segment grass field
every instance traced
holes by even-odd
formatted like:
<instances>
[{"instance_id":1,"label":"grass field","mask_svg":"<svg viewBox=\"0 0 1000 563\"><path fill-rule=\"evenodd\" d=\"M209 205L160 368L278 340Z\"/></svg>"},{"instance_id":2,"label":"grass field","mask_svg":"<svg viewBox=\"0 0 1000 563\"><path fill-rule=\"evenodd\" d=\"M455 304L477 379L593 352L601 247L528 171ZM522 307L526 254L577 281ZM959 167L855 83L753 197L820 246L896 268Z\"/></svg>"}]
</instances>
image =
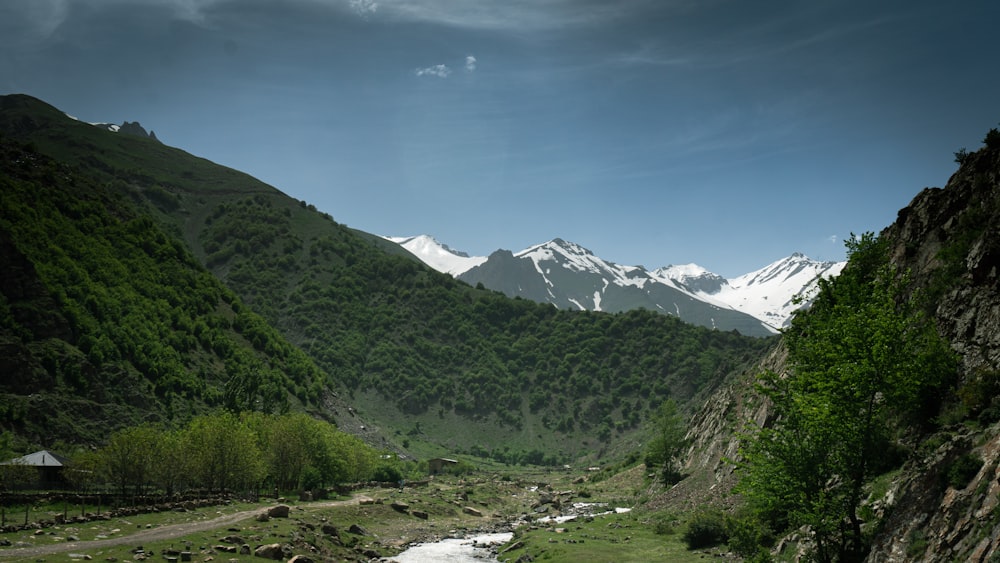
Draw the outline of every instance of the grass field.
<instances>
[{"instance_id":1,"label":"grass field","mask_svg":"<svg viewBox=\"0 0 1000 563\"><path fill-rule=\"evenodd\" d=\"M516 535L499 561L515 561L527 554L535 561L568 562L697 561L726 550L688 551L681 538L683 521L635 507L647 484L641 470L626 471L609 479L586 482L579 473L513 470L480 472L470 476L437 478L424 485L393 489L358 490L354 497L312 502L288 501L290 516L259 521L256 516L277 503L273 498L257 504L234 503L182 511L157 512L121 518L69 524L0 535L0 561L62 561L87 559L120 562L163 560L166 554L191 553L191 561L261 561L251 553L259 545L279 544L285 548L284 561L293 554L307 556L316 561L367 561L380 557L391 557L414 543L514 527ZM635 509L630 512L593 517L581 516L566 522L545 521L541 517L567 514L572 503L581 501ZM36 508L37 517L65 512L72 518L82 507L54 505ZM538 499L557 496L563 503L550 505Z\"/></svg>"}]
</instances>

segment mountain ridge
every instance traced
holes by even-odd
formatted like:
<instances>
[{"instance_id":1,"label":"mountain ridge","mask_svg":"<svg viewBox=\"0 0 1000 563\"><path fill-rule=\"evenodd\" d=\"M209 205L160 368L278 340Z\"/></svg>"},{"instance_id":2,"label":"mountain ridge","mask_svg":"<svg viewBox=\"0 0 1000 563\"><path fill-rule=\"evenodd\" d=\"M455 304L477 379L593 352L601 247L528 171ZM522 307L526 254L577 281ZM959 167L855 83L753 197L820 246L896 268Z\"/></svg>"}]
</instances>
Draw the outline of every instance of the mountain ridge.
<instances>
[{"instance_id":1,"label":"mountain ridge","mask_svg":"<svg viewBox=\"0 0 1000 563\"><path fill-rule=\"evenodd\" d=\"M410 237L384 237L399 244L433 268L473 284L480 283L490 289L560 306L599 311L608 310L604 292L612 285L648 294L654 285L674 299L679 298L675 291L713 307L746 314L762 322L771 334L787 325L794 311L808 304L818 276L836 276L846 262L824 262L813 260L798 252L735 278L727 279L696 264L670 265L650 271L641 266L622 266L598 257L582 246L559 238L533 245L519 252L497 251L486 257L471 257L440 242L429 234ZM597 287L588 287L585 294L565 288L557 289L550 268L557 261L569 272L597 274L604 283ZM667 314L681 315L679 303L673 306L653 300L633 298L632 306L645 306ZM517 259L531 262L531 269L515 266ZM528 280L533 271L541 280ZM718 324L707 324L713 328L719 328ZM567 294L557 296L559 290Z\"/></svg>"}]
</instances>

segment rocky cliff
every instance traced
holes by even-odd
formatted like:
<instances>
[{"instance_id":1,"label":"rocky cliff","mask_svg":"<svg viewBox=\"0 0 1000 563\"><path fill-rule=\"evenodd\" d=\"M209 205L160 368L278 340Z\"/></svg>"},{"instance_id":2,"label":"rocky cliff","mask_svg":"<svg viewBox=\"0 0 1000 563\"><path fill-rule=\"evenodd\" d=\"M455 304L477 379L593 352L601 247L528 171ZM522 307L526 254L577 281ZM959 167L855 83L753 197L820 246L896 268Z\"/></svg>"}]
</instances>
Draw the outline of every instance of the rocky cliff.
<instances>
[{"instance_id":1,"label":"rocky cliff","mask_svg":"<svg viewBox=\"0 0 1000 563\"><path fill-rule=\"evenodd\" d=\"M883 478L878 494L868 499L868 505L881 523L871 527L872 548L867 561L1000 561L1000 405L1000 135L993 130L985 148L962 157L961 166L944 188L926 188L898 213L897 220L880 234L889 241L892 264L912 276L920 302L962 361L961 373L952 395L944 399L933 431L914 431L909 440L910 456L901 469ZM725 461L738 458L738 431L748 423L762 424L772 416L766 402L753 392L753 376L766 370L784 371L785 351L781 342L761 364L719 389L691 420L689 436L692 442L685 468L690 477L666 493L663 501L692 507L708 502L724 505L739 503L738 497L729 494L736 480L733 464Z\"/></svg>"},{"instance_id":2,"label":"rocky cliff","mask_svg":"<svg viewBox=\"0 0 1000 563\"><path fill-rule=\"evenodd\" d=\"M935 317L940 332L960 356L963 368L955 399L941 414L941 421L952 424L924 440L919 450L925 454L909 461L885 499L891 507L881 532L875 539L869 561L995 561L1000 555L1000 468L1000 428L997 404L1000 381L1000 283L997 272L1000 261L1000 146L989 146L965 157L959 170L952 176L944 189L924 189L882 234L892 242L892 261L912 274L926 294L928 312ZM948 481L960 459L982 461L978 470L964 486Z\"/></svg>"}]
</instances>

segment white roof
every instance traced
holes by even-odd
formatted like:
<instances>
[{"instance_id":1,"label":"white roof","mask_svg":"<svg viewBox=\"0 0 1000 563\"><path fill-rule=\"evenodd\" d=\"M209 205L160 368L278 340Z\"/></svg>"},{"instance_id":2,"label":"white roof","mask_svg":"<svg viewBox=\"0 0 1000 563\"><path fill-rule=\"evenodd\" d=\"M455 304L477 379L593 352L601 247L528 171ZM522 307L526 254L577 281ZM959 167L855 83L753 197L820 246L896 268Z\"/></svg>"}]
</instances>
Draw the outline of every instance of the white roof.
<instances>
[{"instance_id":1,"label":"white roof","mask_svg":"<svg viewBox=\"0 0 1000 563\"><path fill-rule=\"evenodd\" d=\"M37 452L23 456L22 457L0 463L6 465L11 464L15 464L39 467L61 467L67 464L68 460L63 457L45 450L42 450Z\"/></svg>"}]
</instances>

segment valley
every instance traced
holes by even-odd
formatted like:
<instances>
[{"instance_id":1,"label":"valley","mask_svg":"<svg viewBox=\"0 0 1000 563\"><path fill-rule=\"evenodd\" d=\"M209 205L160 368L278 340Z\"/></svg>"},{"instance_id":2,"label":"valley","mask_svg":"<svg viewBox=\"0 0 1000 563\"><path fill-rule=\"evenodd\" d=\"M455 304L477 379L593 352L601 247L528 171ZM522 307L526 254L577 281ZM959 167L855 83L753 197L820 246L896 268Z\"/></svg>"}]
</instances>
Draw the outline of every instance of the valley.
<instances>
[{"instance_id":1,"label":"valley","mask_svg":"<svg viewBox=\"0 0 1000 563\"><path fill-rule=\"evenodd\" d=\"M38 99L14 94L0 98L0 370L0 452L5 460L42 448L58 450L74 464L122 490L171 489L166 472L133 475L110 463L130 437L202 465L185 475L190 486L228 488L210 477L211 437L236 436L260 464L239 486L294 491L350 481L406 481L402 491L363 484L357 505L343 495L335 506L292 500L294 517L264 526L250 521L219 523L261 543L286 543L305 555L359 561L390 557L416 540L517 526L507 560L694 560L710 553L757 561L806 557L827 561L988 560L1000 551L996 498L999 347L997 305L1000 133L991 128L979 150L955 153L958 170L945 187L922 190L885 230L848 239L848 263L818 263L798 254L729 281L693 265L653 269L619 266L561 238L518 252L498 251L484 260L466 257L461 271L417 259L451 250L422 241L424 254L335 221L334 217L249 176L141 136L79 122ZM632 511L566 524L538 523L542 514L556 515L575 502L598 502ZM0 502L25 482L23 468L1 465ZM222 530L207 524L188 540L210 558ZM14 542L59 544L44 531L0 547L0 558L17 557ZM452 460L454 473L426 480L433 459ZM159 554L180 536L148 540ZM311 444L286 457L291 444ZM367 533L343 533L355 523Z\"/></svg>"}]
</instances>

